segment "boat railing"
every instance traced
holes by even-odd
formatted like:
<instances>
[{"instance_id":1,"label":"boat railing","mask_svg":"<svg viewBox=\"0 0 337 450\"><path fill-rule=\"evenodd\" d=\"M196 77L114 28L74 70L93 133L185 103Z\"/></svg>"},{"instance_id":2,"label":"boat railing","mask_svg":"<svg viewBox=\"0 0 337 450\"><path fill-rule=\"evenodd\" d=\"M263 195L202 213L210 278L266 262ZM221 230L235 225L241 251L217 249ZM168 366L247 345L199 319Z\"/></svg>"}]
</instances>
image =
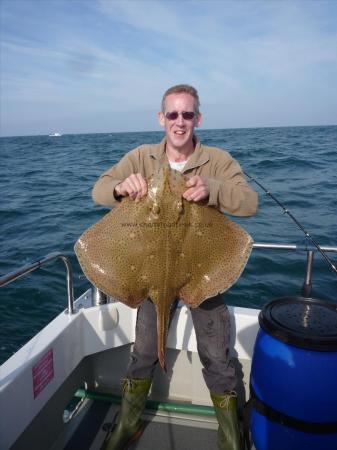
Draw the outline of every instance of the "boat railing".
<instances>
[{"instance_id":1,"label":"boat railing","mask_svg":"<svg viewBox=\"0 0 337 450\"><path fill-rule=\"evenodd\" d=\"M313 267L314 255L317 250L314 246L305 245L289 244L260 243L254 243L253 246L254 249L269 250L302 251L307 251L307 259L305 277L302 287L302 296L308 298L311 296L312 288L312 273ZM324 252L333 252L337 253L337 247L331 246L320 246L320 249Z\"/></svg>"},{"instance_id":2,"label":"boat railing","mask_svg":"<svg viewBox=\"0 0 337 450\"><path fill-rule=\"evenodd\" d=\"M46 264L56 260L61 259L64 263L66 267L67 293L68 303L68 309L65 311L70 314L74 314L74 302L73 279L73 272L71 264L69 258L64 255L60 252L53 252L38 260L25 265L19 269L0 277L0 287L8 284L35 270L40 268Z\"/></svg>"},{"instance_id":3,"label":"boat railing","mask_svg":"<svg viewBox=\"0 0 337 450\"><path fill-rule=\"evenodd\" d=\"M4 286L52 261L59 259L63 261L66 267L67 292L68 302L68 306L67 313L71 314L75 313L74 306L73 277L73 270L69 258L64 255L60 252L53 252L38 260L28 264L15 271L11 272L6 275L0 277L0 287ZM318 250L314 247L306 246L301 246L294 244L257 243L253 243L253 248L257 250L297 251L307 251L307 258L305 278L302 288L302 293L303 297L310 297L312 288L312 273L314 257L314 253ZM93 304L96 305L107 303L108 297L96 288L95 287L93 298ZM333 252L337 253L337 247L329 246L321 246L320 248L325 252Z\"/></svg>"}]
</instances>

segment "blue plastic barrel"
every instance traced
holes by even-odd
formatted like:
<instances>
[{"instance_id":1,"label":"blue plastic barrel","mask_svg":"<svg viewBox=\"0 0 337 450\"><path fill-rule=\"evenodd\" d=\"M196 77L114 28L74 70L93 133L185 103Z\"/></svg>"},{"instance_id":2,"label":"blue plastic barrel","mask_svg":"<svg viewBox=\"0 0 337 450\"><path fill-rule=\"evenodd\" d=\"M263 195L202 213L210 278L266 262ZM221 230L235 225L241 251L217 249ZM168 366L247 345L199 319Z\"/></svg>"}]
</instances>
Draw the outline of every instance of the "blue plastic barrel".
<instances>
[{"instance_id":1,"label":"blue plastic barrel","mask_svg":"<svg viewBox=\"0 0 337 450\"><path fill-rule=\"evenodd\" d=\"M259 316L260 329L256 340L253 357L251 375L251 395L252 399L251 426L252 439L257 450L337 450L337 306L320 300L297 297L288 297L275 300L264 307Z\"/></svg>"}]
</instances>

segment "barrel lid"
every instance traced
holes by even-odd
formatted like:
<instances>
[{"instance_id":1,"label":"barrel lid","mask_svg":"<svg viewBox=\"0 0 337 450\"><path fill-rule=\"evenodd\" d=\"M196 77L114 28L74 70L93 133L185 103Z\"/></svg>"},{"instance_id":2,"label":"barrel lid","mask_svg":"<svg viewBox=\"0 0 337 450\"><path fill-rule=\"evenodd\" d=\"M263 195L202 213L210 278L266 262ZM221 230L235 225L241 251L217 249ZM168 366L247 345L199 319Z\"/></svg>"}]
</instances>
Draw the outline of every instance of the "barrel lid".
<instances>
[{"instance_id":1,"label":"barrel lid","mask_svg":"<svg viewBox=\"0 0 337 450\"><path fill-rule=\"evenodd\" d=\"M303 348L321 351L337 351L337 305L324 301L311 298L298 297L287 297L276 299L265 305L259 315L259 321L261 328L269 334L281 341Z\"/></svg>"}]
</instances>

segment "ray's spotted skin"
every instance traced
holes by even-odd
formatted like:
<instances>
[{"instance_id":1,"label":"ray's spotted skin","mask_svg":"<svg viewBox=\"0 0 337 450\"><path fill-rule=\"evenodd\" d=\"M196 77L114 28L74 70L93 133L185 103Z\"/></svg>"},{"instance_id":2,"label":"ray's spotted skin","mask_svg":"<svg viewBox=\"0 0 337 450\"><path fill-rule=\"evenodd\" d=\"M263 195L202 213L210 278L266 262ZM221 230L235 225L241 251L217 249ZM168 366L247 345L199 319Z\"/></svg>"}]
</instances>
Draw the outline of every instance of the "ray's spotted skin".
<instances>
[{"instance_id":1,"label":"ray's spotted skin","mask_svg":"<svg viewBox=\"0 0 337 450\"><path fill-rule=\"evenodd\" d=\"M186 190L186 177L165 165L160 171L148 180L148 195L136 203L126 196L120 204L97 223L84 232L75 245L75 251L83 271L89 280L102 291L131 307L137 308L144 299L151 298L155 305L157 313L158 357L162 368L165 369L165 350L171 305L176 298L181 298L188 307L197 307L204 301L230 288L242 273L252 249L253 240L241 227L227 218L216 209L205 205L185 200L182 195Z\"/></svg>"}]
</instances>

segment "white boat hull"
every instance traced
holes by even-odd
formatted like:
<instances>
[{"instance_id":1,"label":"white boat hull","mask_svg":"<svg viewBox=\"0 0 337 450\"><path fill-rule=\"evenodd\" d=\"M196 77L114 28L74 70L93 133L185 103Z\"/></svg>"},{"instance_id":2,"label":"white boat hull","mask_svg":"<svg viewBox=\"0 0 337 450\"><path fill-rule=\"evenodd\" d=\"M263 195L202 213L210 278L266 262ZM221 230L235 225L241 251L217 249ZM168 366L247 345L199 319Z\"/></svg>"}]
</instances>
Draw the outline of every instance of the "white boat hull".
<instances>
[{"instance_id":1,"label":"white boat hull","mask_svg":"<svg viewBox=\"0 0 337 450\"><path fill-rule=\"evenodd\" d=\"M77 312L72 315L62 313L0 367L1 383L0 387L1 401L0 450L9 449L15 443L14 449L30 447L35 432L40 426L39 441L43 448L51 448L53 443L64 427L62 416L65 407L79 387L85 383L87 388L101 392L118 392L120 388L120 380L123 376L135 336L136 311L120 303L109 303L101 306L91 307L91 292L89 291L75 302ZM183 305L175 315L169 334L167 344L167 376L158 368L152 391L152 398L163 400L177 400L202 405L210 405L209 393L203 379L194 330L189 310ZM241 397L245 397L245 392L248 386L253 347L258 329L258 310L230 306L231 327L232 357L236 358L241 370ZM45 417L49 417L47 426Z\"/></svg>"}]
</instances>

